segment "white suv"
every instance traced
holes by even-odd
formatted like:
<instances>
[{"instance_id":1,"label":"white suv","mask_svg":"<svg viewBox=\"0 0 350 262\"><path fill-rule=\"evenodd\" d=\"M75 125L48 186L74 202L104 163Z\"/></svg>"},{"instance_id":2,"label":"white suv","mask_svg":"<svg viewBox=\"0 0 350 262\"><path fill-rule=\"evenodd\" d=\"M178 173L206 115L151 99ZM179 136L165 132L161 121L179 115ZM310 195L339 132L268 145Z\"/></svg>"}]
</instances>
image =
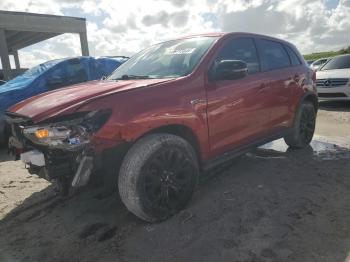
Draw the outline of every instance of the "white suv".
<instances>
[{"instance_id":1,"label":"white suv","mask_svg":"<svg viewBox=\"0 0 350 262\"><path fill-rule=\"evenodd\" d=\"M332 59L325 64L320 70L316 72L316 81L317 89L319 100L350 100L350 54L348 55L343 55L337 56Z\"/></svg>"}]
</instances>

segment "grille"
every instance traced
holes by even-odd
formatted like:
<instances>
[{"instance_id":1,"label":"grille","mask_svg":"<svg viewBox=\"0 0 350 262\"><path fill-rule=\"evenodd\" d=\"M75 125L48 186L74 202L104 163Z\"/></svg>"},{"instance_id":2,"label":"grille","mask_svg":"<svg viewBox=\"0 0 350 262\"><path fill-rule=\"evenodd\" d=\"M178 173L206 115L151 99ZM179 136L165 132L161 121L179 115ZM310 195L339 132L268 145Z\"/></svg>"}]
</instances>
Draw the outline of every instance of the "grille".
<instances>
[{"instance_id":1,"label":"grille","mask_svg":"<svg viewBox=\"0 0 350 262\"><path fill-rule=\"evenodd\" d=\"M325 88L329 88L342 86L346 85L349 81L349 78L334 78L330 79L317 79L316 82L317 87Z\"/></svg>"},{"instance_id":2,"label":"grille","mask_svg":"<svg viewBox=\"0 0 350 262\"><path fill-rule=\"evenodd\" d=\"M343 93L319 93L318 96L321 97L326 97L330 98L335 97L333 98L342 97L348 97Z\"/></svg>"}]
</instances>

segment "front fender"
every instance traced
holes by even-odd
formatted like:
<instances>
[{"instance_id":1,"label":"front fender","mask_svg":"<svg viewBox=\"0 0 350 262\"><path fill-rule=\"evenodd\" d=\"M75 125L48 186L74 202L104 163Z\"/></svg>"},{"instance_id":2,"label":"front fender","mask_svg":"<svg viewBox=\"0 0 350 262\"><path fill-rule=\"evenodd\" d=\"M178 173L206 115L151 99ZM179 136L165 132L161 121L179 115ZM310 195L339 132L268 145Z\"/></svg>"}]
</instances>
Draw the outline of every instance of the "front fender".
<instances>
[{"instance_id":1,"label":"front fender","mask_svg":"<svg viewBox=\"0 0 350 262\"><path fill-rule=\"evenodd\" d=\"M151 131L165 126L174 125L179 125L184 126L191 130L198 142L203 159L206 159L209 149L206 110L207 105L205 91L203 85L199 82L185 82L180 85L176 82L169 84L149 87L109 96L94 101L79 108L79 111L90 111L100 109L112 109L112 114L104 126L96 133L94 137L96 145L103 148L110 147L122 142L133 142ZM204 102L194 105L190 102L194 99L199 99Z\"/></svg>"}]
</instances>

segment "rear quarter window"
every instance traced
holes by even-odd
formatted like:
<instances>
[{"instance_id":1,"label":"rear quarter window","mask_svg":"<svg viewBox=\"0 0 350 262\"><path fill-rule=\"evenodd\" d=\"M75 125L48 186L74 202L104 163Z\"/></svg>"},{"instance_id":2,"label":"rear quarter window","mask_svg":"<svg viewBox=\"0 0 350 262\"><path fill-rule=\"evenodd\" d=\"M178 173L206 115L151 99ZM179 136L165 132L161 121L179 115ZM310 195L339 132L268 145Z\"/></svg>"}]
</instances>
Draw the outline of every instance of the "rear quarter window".
<instances>
[{"instance_id":1,"label":"rear quarter window","mask_svg":"<svg viewBox=\"0 0 350 262\"><path fill-rule=\"evenodd\" d=\"M263 39L258 39L257 44L258 42L258 48L261 62L262 70L262 71L266 71L289 67L291 64L289 56L287 52L281 43L274 41Z\"/></svg>"},{"instance_id":2,"label":"rear quarter window","mask_svg":"<svg viewBox=\"0 0 350 262\"><path fill-rule=\"evenodd\" d=\"M302 64L298 56L292 48L286 45L285 46L285 47L290 58L291 62L291 63L293 66L300 65Z\"/></svg>"}]
</instances>

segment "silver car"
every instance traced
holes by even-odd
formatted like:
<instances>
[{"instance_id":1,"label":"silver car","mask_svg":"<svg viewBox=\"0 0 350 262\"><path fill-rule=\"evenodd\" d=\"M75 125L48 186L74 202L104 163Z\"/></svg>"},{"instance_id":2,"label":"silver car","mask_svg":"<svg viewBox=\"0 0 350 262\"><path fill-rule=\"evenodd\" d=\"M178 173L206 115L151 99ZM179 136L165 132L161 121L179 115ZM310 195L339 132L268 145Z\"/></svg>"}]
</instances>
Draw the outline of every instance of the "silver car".
<instances>
[{"instance_id":1,"label":"silver car","mask_svg":"<svg viewBox=\"0 0 350 262\"><path fill-rule=\"evenodd\" d=\"M316 72L316 82L318 95L320 100L350 100L350 54L348 55L343 55L337 56L332 59L325 64L320 70Z\"/></svg>"}]
</instances>

